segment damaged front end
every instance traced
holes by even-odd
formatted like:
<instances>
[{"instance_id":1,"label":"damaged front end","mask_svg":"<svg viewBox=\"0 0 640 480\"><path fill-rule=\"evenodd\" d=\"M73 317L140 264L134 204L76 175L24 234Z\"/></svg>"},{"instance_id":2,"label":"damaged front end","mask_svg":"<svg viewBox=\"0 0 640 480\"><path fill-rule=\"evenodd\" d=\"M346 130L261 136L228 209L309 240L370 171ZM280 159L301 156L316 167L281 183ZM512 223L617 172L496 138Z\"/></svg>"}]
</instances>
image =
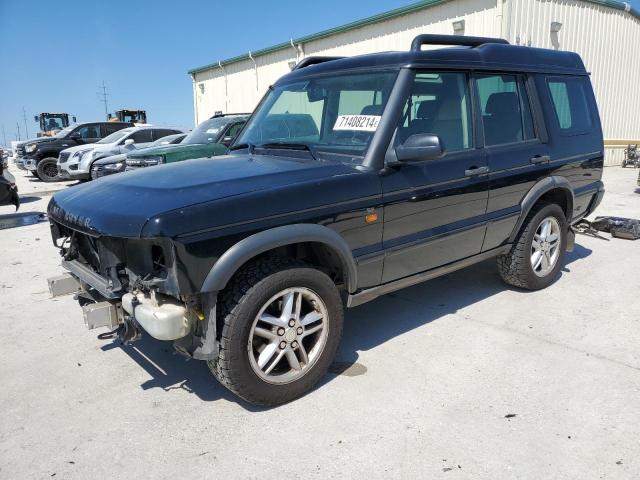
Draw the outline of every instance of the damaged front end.
<instances>
[{"instance_id":1,"label":"damaged front end","mask_svg":"<svg viewBox=\"0 0 640 480\"><path fill-rule=\"evenodd\" d=\"M65 274L48 279L51 296L74 294L82 307L85 324L89 329L106 327L123 342L131 342L139 339L144 331L158 340L173 341L175 348L181 353L194 358L208 360L216 357L218 349L215 337L215 294L205 295L181 295L179 291L175 254L173 242L167 238L152 239L120 238L96 235L82 229L71 228L56 220L50 219L53 243L59 249Z\"/></svg>"}]
</instances>

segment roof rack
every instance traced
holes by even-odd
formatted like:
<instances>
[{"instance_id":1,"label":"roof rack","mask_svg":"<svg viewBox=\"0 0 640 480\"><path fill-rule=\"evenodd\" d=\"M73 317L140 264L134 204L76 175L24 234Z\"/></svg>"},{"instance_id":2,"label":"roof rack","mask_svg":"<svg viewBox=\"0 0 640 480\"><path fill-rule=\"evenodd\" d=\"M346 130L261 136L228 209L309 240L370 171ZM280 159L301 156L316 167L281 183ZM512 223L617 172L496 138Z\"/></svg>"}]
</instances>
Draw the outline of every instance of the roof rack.
<instances>
[{"instance_id":1,"label":"roof rack","mask_svg":"<svg viewBox=\"0 0 640 480\"><path fill-rule=\"evenodd\" d=\"M297 70L309 66L330 61L335 60L346 58L343 56L310 56L312 57L307 57L303 59L297 64L295 66L292 70Z\"/></svg>"},{"instance_id":2,"label":"roof rack","mask_svg":"<svg viewBox=\"0 0 640 480\"><path fill-rule=\"evenodd\" d=\"M456 35L426 34L422 34L415 37L412 42L410 50L414 52L421 51L421 45L454 45L474 47L489 43L496 44L510 44L507 40L499 38L480 37Z\"/></svg>"}]
</instances>

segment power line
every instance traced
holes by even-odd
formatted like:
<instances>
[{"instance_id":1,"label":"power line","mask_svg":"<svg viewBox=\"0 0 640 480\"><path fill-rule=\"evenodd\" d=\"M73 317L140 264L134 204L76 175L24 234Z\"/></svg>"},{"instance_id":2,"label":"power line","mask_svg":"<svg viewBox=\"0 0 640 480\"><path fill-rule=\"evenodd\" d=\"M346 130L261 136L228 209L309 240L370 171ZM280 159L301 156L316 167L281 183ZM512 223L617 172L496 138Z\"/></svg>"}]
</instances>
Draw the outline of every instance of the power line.
<instances>
[{"instance_id":1,"label":"power line","mask_svg":"<svg viewBox=\"0 0 640 480\"><path fill-rule=\"evenodd\" d=\"M112 95L108 93L107 92L107 88L103 80L101 88L102 92L97 92L96 94L101 97L102 97L101 102L104 103L105 113L106 120L109 120L108 100L108 96Z\"/></svg>"},{"instance_id":2,"label":"power line","mask_svg":"<svg viewBox=\"0 0 640 480\"><path fill-rule=\"evenodd\" d=\"M29 137L28 129L27 125L27 121L26 112L24 107L24 105L22 109L23 111L23 117L25 128L25 133L27 140Z\"/></svg>"}]
</instances>

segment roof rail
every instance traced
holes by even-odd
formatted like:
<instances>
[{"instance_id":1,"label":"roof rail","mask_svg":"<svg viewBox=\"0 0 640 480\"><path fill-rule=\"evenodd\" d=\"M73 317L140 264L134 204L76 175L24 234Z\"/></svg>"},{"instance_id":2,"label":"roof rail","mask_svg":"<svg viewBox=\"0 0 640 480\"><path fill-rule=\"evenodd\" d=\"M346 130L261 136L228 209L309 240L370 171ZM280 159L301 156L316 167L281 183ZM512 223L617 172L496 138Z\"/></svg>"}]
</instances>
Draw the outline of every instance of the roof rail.
<instances>
[{"instance_id":1,"label":"roof rail","mask_svg":"<svg viewBox=\"0 0 640 480\"><path fill-rule=\"evenodd\" d=\"M414 38L411 45L411 51L421 51L421 45L454 45L474 47L489 43L500 44L509 44L507 40L499 38L480 37L457 35L425 34L421 34Z\"/></svg>"},{"instance_id":2,"label":"roof rail","mask_svg":"<svg viewBox=\"0 0 640 480\"><path fill-rule=\"evenodd\" d=\"M335 60L346 58L343 56L310 56L312 57L307 57L303 59L297 64L295 66L292 70L297 70L309 66L330 61Z\"/></svg>"}]
</instances>

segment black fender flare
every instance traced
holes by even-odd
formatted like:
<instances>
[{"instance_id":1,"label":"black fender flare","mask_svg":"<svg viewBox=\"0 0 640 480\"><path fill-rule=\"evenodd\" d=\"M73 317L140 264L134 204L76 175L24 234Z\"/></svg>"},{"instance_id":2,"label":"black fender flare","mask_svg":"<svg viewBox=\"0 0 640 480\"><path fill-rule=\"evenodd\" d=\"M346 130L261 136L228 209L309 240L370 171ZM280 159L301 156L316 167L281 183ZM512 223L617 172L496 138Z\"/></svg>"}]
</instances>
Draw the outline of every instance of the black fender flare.
<instances>
[{"instance_id":1,"label":"black fender flare","mask_svg":"<svg viewBox=\"0 0 640 480\"><path fill-rule=\"evenodd\" d=\"M521 202L521 212L517 222L509 238L509 242L513 242L529 213L537 201L546 193L552 190L560 189L566 193L568 201L566 213L568 217L566 222L570 223L573 210L574 199L573 190L570 183L565 177L557 176L550 176L542 179L535 184L527 193Z\"/></svg>"},{"instance_id":2,"label":"black fender flare","mask_svg":"<svg viewBox=\"0 0 640 480\"><path fill-rule=\"evenodd\" d=\"M351 293L357 290L357 273L356 264L350 248L346 242L339 234L327 227L316 224L293 224L262 231L249 236L240 241L227 250L215 263L207 275L201 289L201 293L221 291L231 278L243 264L260 254L276 248L297 243L312 242L325 244L335 252L341 260L347 289Z\"/></svg>"}]
</instances>

